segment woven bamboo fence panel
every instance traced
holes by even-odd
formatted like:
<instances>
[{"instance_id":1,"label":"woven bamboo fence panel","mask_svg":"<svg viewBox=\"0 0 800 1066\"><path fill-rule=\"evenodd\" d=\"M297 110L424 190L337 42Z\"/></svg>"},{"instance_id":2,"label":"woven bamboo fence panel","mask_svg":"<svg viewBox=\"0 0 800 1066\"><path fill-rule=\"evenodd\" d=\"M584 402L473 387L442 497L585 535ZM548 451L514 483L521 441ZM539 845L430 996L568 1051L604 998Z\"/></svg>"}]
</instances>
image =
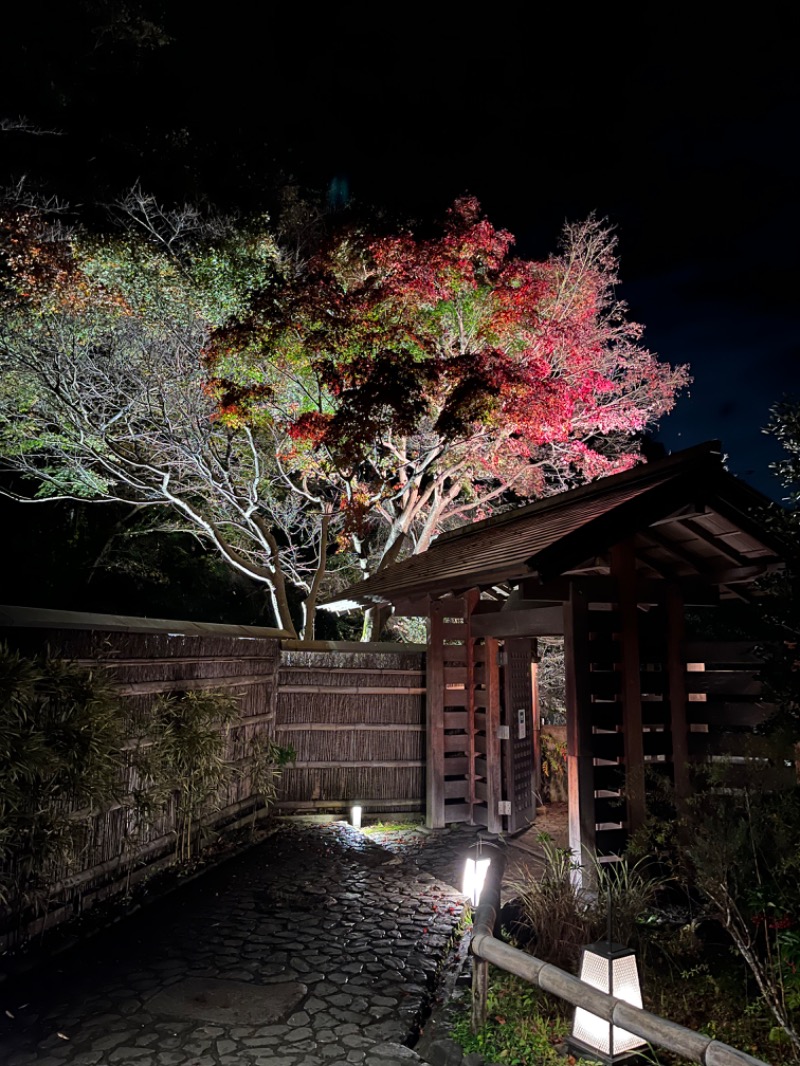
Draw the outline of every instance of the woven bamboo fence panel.
<instances>
[{"instance_id":1,"label":"woven bamboo fence panel","mask_svg":"<svg viewBox=\"0 0 800 1066\"><path fill-rule=\"evenodd\" d=\"M48 650L53 657L62 657L91 669L107 669L123 697L123 713L139 735L146 735L148 715L158 695L202 690L227 692L238 698L238 719L227 733L226 760L239 769L206 818L203 829L220 828L257 813L264 801L252 796L247 767L254 735L274 736L280 641L274 638L170 633L105 632L90 629L0 629L0 637L24 654ZM93 812L69 812L86 830L80 865L52 870L50 897L45 914L37 919L36 930L53 925L79 910L124 889L130 880L170 859L175 850L178 820L175 797L142 825L128 797L141 785L129 763L119 789L119 798L106 809ZM8 932L0 934L0 949L24 937L24 932L7 920Z\"/></svg>"},{"instance_id":2,"label":"woven bamboo fence panel","mask_svg":"<svg viewBox=\"0 0 800 1066\"><path fill-rule=\"evenodd\" d=\"M425 789L425 659L423 650L385 652L373 644L362 651L282 651L279 677L275 739L280 745L293 747L298 755L295 764L285 770L281 780L280 805L287 810L339 811L356 802L367 811L424 810Z\"/></svg>"}]
</instances>

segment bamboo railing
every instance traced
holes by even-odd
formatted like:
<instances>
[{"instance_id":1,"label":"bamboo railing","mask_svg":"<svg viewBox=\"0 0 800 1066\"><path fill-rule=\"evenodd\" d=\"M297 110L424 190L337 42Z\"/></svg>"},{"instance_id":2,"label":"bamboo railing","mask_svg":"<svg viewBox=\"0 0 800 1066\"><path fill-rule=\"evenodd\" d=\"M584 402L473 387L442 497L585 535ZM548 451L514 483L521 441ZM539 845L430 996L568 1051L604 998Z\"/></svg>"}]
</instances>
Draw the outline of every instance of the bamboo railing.
<instances>
[{"instance_id":1,"label":"bamboo railing","mask_svg":"<svg viewBox=\"0 0 800 1066\"><path fill-rule=\"evenodd\" d=\"M474 920L470 950L473 956L472 1017L473 1030L481 1028L487 1021L488 969L490 963L575 1006L579 1006L603 1019L640 1037L647 1042L705 1066L769 1066L763 1061L719 1041L641 1009L585 983L575 976L505 943L494 936L500 908L500 893L506 858L500 851L493 857Z\"/></svg>"}]
</instances>

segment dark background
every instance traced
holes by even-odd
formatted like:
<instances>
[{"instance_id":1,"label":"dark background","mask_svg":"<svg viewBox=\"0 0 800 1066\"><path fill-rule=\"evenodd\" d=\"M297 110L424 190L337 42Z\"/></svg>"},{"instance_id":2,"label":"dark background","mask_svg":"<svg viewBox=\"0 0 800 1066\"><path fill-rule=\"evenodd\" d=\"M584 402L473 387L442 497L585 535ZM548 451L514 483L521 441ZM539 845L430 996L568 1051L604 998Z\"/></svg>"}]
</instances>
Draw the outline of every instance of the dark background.
<instances>
[{"instance_id":1,"label":"dark background","mask_svg":"<svg viewBox=\"0 0 800 1066\"><path fill-rule=\"evenodd\" d=\"M617 228L623 296L633 319L644 323L646 344L667 362L689 364L694 380L657 435L670 451L720 438L730 470L777 500L783 491L768 466L781 451L763 432L771 405L798 389L800 344L798 176L798 27L795 13L713 16L697 7L661 7L623 17L598 10L488 7L344 5L337 7L216 5L205 15L196 5L93 1L17 12L6 34L0 119L25 119L29 128L0 131L0 180L24 176L75 203L111 198L137 181L165 200L205 200L223 208L270 209L288 181L427 224L465 192L477 195L493 224L512 230L524 256L545 257L555 249L563 223L595 212Z\"/></svg>"}]
</instances>

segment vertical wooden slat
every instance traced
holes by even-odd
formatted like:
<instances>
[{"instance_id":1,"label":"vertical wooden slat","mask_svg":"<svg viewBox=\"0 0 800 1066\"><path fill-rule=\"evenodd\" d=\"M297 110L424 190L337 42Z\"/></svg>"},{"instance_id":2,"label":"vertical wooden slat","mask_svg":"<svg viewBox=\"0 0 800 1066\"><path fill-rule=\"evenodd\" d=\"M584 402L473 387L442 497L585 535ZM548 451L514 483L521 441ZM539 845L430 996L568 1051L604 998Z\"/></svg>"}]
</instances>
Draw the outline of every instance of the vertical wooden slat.
<instances>
[{"instance_id":1,"label":"vertical wooden slat","mask_svg":"<svg viewBox=\"0 0 800 1066\"><path fill-rule=\"evenodd\" d=\"M443 638L443 620L446 609L439 600L430 603L430 642L427 658L426 704L426 825L430 828L443 828L445 824L444 797L444 697Z\"/></svg>"},{"instance_id":2,"label":"vertical wooden slat","mask_svg":"<svg viewBox=\"0 0 800 1066\"><path fill-rule=\"evenodd\" d=\"M629 540L614 546L611 551L611 572L617 583L620 616L622 672L621 694L625 769L625 790L628 826L630 832L643 826L646 815L644 769L638 610L636 586L635 555L633 541Z\"/></svg>"},{"instance_id":3,"label":"vertical wooden slat","mask_svg":"<svg viewBox=\"0 0 800 1066\"><path fill-rule=\"evenodd\" d=\"M486 715L487 777L487 830L492 833L500 833L502 829L502 819L498 812L499 803L502 797L502 787L501 748L498 733L500 722L500 686L499 663L499 645L496 639L487 636L485 641L486 651L486 675L487 701Z\"/></svg>"},{"instance_id":4,"label":"vertical wooden slat","mask_svg":"<svg viewBox=\"0 0 800 1066\"><path fill-rule=\"evenodd\" d=\"M567 761L569 838L570 848L577 863L582 863L595 852L594 768L592 746L588 603L579 581L571 581L569 599L564 605L565 695L567 723Z\"/></svg>"},{"instance_id":5,"label":"vertical wooden slat","mask_svg":"<svg viewBox=\"0 0 800 1066\"><path fill-rule=\"evenodd\" d=\"M686 669L683 652L685 637L685 622L683 597L677 587L670 585L667 596L667 675L672 743L673 777L677 807L680 812L684 808L690 793L688 739Z\"/></svg>"}]
</instances>

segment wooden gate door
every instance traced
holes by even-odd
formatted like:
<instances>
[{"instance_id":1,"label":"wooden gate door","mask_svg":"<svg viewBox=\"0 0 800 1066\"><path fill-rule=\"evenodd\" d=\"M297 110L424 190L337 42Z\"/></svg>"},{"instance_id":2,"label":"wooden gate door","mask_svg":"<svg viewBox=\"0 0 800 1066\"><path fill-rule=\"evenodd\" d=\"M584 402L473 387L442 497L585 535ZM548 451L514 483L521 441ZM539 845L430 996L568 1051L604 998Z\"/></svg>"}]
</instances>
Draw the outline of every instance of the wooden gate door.
<instances>
[{"instance_id":1,"label":"wooden gate door","mask_svg":"<svg viewBox=\"0 0 800 1066\"><path fill-rule=\"evenodd\" d=\"M508 832L513 833L526 829L535 818L536 803L535 790L535 761L532 677L531 669L533 644L530 638L512 638L504 640L503 699L502 715L503 789Z\"/></svg>"},{"instance_id":2,"label":"wooden gate door","mask_svg":"<svg viewBox=\"0 0 800 1066\"><path fill-rule=\"evenodd\" d=\"M428 827L439 828L454 822L465 821L486 826L492 833L503 829L500 811L501 787L499 650L497 641L490 638L473 638L470 631L470 615L479 597L476 591L462 596L433 601L430 610L430 640L427 659L426 800L426 818Z\"/></svg>"}]
</instances>

